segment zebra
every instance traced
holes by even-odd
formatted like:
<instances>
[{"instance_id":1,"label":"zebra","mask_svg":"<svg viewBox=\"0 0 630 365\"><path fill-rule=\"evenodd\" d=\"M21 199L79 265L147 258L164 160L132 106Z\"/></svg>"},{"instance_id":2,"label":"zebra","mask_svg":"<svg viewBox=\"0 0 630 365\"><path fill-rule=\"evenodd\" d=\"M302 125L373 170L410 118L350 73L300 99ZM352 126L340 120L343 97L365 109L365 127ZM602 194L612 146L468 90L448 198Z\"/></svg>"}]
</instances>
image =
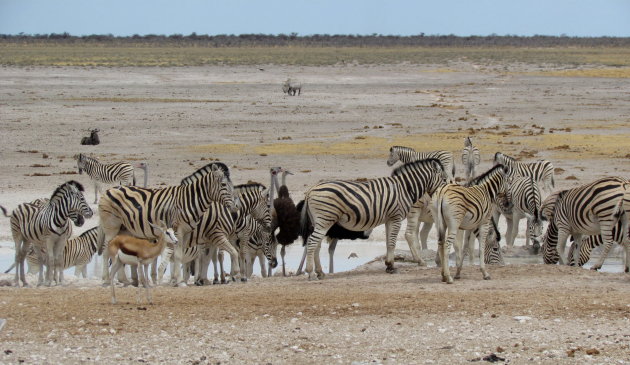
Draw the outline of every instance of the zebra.
<instances>
[{"instance_id":1,"label":"zebra","mask_svg":"<svg viewBox=\"0 0 630 365\"><path fill-rule=\"evenodd\" d=\"M578 258L577 266L582 266L588 262L590 258L592 250L596 247L603 245L604 241L601 235L590 235L583 239ZM620 221L613 227L613 233L614 241L623 247L625 252L624 267L625 273L630 272L630 243L624 243L625 236L622 233L622 222ZM568 265L575 266L574 252L575 248L575 242L569 247L568 260ZM608 255L610 246L606 246L599 256L605 259ZM600 270L603 263L603 259L599 263L592 266L590 270Z\"/></svg>"},{"instance_id":2,"label":"zebra","mask_svg":"<svg viewBox=\"0 0 630 365\"><path fill-rule=\"evenodd\" d=\"M94 214L86 202L83 194L84 188L80 183L72 180L58 186L48 201L42 200L38 204L24 203L15 208L10 216L6 212L5 207L0 207L6 217L10 218L11 230L15 245L15 285L19 287L19 280L25 287L29 286L25 278L24 261L31 244L39 247L44 246L48 257L46 261L40 256L40 271L43 263L47 263L46 277L43 285L50 286L54 279L58 285L63 284L63 249L72 231L72 226L69 220L73 221L77 226L81 226L85 218L89 218ZM37 285L42 284L42 274Z\"/></svg>"},{"instance_id":3,"label":"zebra","mask_svg":"<svg viewBox=\"0 0 630 365\"><path fill-rule=\"evenodd\" d=\"M497 222L501 213L505 216L507 223L506 243L509 250L513 248L515 239L518 233L519 223L522 218L527 218L526 240L525 245L528 248L531 240L534 254L537 254L540 247L539 239L542 234L542 218L541 213L542 199L540 190L534 178L530 176L514 176L511 181L509 189L505 195L498 198L502 203L497 204L499 209L495 209L493 216Z\"/></svg>"},{"instance_id":4,"label":"zebra","mask_svg":"<svg viewBox=\"0 0 630 365\"><path fill-rule=\"evenodd\" d=\"M98 227L94 227L76 237L68 239L65 246L63 254L63 270L75 267L75 276L80 277L87 278L87 266L97 250L97 233ZM29 274L38 274L40 266L39 257L32 246L26 257L29 266L28 271ZM14 266L12 266L4 273L8 273Z\"/></svg>"},{"instance_id":5,"label":"zebra","mask_svg":"<svg viewBox=\"0 0 630 365\"><path fill-rule=\"evenodd\" d=\"M143 239L157 239L159 235L148 223L165 222L168 227L177 226L178 241L185 242L189 239L191 232L214 201L230 209L235 209L238 203L231 193L233 189L229 174L229 170L225 164L217 162L206 165L182 180L179 185L157 188L143 188L131 186L122 186L108 189L99 202L98 207L100 219L99 237L98 242L99 246L98 253L101 254L106 244L124 228L132 236ZM103 275L104 285L109 285L108 258L106 252L103 256ZM174 260L177 267L179 263L181 250L175 249ZM181 280L181 272L175 272L177 285Z\"/></svg>"},{"instance_id":6,"label":"zebra","mask_svg":"<svg viewBox=\"0 0 630 365\"><path fill-rule=\"evenodd\" d=\"M462 163L464 166L467 182L474 178L475 174L476 166L480 164L480 152L478 148L473 146L471 137L466 137L464 143L465 147L462 151Z\"/></svg>"},{"instance_id":7,"label":"zebra","mask_svg":"<svg viewBox=\"0 0 630 365\"><path fill-rule=\"evenodd\" d=\"M131 164L123 162L119 162L107 164L101 163L94 158L82 154L78 154L73 157L77 162L78 171L80 175L85 171L86 173L94 183L95 193L94 205L97 203L98 193L101 183L108 184L131 185L135 185L136 181L134 172L134 168Z\"/></svg>"},{"instance_id":8,"label":"zebra","mask_svg":"<svg viewBox=\"0 0 630 365\"><path fill-rule=\"evenodd\" d=\"M248 214L266 229L270 231L271 217L269 212L268 201L269 189L257 183L234 186L234 195L240 202L239 210L233 211L217 203L212 203L192 229L188 240L183 243L182 254L182 260L190 261L197 258L203 252L205 248L214 245L227 251L232 256L232 269L235 276L239 276L239 254L234 244L229 241L235 242L239 228L245 232L241 221ZM180 265L174 264L171 272L181 271ZM207 257L200 265L202 269L208 265ZM165 254L162 259L165 266L168 261L169 257ZM166 266L159 268L162 276Z\"/></svg>"},{"instance_id":9,"label":"zebra","mask_svg":"<svg viewBox=\"0 0 630 365\"><path fill-rule=\"evenodd\" d=\"M605 245L610 246L615 241L614 228L621 219L623 233L627 232L628 218L630 214L630 200L624 199L628 182L624 179L616 177L605 177L579 187L560 191L554 196L555 202L547 230L543 238L543 259L545 263L554 263L558 261L562 264L566 263L564 252L566 241L569 235L573 235L576 247L573 253L574 261L578 262L578 254L582 249L582 235L601 235ZM601 268L604 258L603 254L596 266ZM607 253L610 247L604 247ZM555 260L556 251L558 256Z\"/></svg>"},{"instance_id":10,"label":"zebra","mask_svg":"<svg viewBox=\"0 0 630 365\"><path fill-rule=\"evenodd\" d=\"M474 233L479 242L479 248L480 268L484 279L489 280L490 276L486 270L484 258L485 242L489 227L494 203L498 194L507 190L509 185L509 169L502 165L496 165L473 181L474 185L470 187L466 187L455 184L448 184L438 188L432 196L431 209L438 231L438 251L440 256L442 271L442 281L450 284L454 281L449 272L448 255L448 247L455 243L457 267L456 280L460 277L463 260L463 253L462 230L479 230Z\"/></svg>"},{"instance_id":11,"label":"zebra","mask_svg":"<svg viewBox=\"0 0 630 365\"><path fill-rule=\"evenodd\" d=\"M486 237L484 253L484 263L490 265L497 265L504 266L505 264L500 245L501 235L499 231L495 220L491 216L490 223L491 221L491 226ZM465 235L465 245L464 252L468 255L471 265L473 264L474 250L474 240L469 239L478 235L478 229L474 231L467 231Z\"/></svg>"},{"instance_id":12,"label":"zebra","mask_svg":"<svg viewBox=\"0 0 630 365\"><path fill-rule=\"evenodd\" d=\"M552 162L545 160L541 160L530 163L523 163L516 161L516 159L500 152L496 152L494 158L494 165L500 164L509 168L512 174L522 176L530 176L535 179L537 183L541 183L547 192L551 192L555 186L554 177L554 168Z\"/></svg>"},{"instance_id":13,"label":"zebra","mask_svg":"<svg viewBox=\"0 0 630 365\"><path fill-rule=\"evenodd\" d=\"M309 214L314 230L307 242L307 256L306 271L309 275L309 281L316 278L312 268L316 264L317 278L324 277L319 258L319 249L323 238L331 227L336 223L346 229L356 231L366 231L385 223L387 239L386 273L395 273L393 264L396 239L402 222L407 216L412 205L426 193L430 194L447 181L447 176L439 159L427 159L404 164L393 171L391 176L363 181L331 181L318 184L308 190L305 195L305 201L301 221L303 225L306 221L306 214ZM413 258L417 260L422 260L418 257Z\"/></svg>"},{"instance_id":14,"label":"zebra","mask_svg":"<svg viewBox=\"0 0 630 365\"><path fill-rule=\"evenodd\" d=\"M386 164L391 167L398 161L405 163L413 162L419 160L433 158L440 160L447 176L447 182L449 183L454 182L455 170L455 166L452 152L440 150L429 152L416 152L413 148L401 146L392 146L390 149L390 153Z\"/></svg>"}]
</instances>

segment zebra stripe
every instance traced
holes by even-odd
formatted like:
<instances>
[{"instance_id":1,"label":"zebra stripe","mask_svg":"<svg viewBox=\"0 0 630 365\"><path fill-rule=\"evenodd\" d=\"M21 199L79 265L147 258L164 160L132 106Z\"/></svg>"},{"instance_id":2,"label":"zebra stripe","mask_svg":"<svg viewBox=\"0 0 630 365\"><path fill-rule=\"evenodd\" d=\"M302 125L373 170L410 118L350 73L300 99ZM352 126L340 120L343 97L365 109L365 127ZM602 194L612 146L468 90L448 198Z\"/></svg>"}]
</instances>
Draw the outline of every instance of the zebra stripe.
<instances>
[{"instance_id":1,"label":"zebra stripe","mask_svg":"<svg viewBox=\"0 0 630 365\"><path fill-rule=\"evenodd\" d=\"M513 248L515 239L518 233L520 219L527 218L526 240L525 245L527 248L530 243L530 239L533 241L534 251L538 252L540 245L539 240L542 233L542 218L541 213L542 199L540 190L536 182L533 177L514 176L511 181L509 188L506 194L499 198L497 205L499 209L495 210L494 219L498 222L499 214L503 214L506 218L507 223L506 242L508 249Z\"/></svg>"},{"instance_id":2,"label":"zebra stripe","mask_svg":"<svg viewBox=\"0 0 630 365\"><path fill-rule=\"evenodd\" d=\"M99 161L94 158L81 154L73 156L77 163L79 174L82 174L84 170L86 173L94 183L95 191L95 198L94 203L97 204L97 199L99 187L99 183L109 184L130 185L135 185L135 180L134 169L132 165L124 162L119 162L107 164L100 163Z\"/></svg>"},{"instance_id":3,"label":"zebra stripe","mask_svg":"<svg viewBox=\"0 0 630 365\"><path fill-rule=\"evenodd\" d=\"M516 161L516 159L512 157L496 151L494 158L494 164L496 165L500 164L509 168L512 174L520 176L529 176L535 179L539 183L543 184L545 190L551 192L555 185L554 178L554 169L552 163L546 160L541 160L530 163L523 163Z\"/></svg>"},{"instance_id":4,"label":"zebra stripe","mask_svg":"<svg viewBox=\"0 0 630 365\"><path fill-rule=\"evenodd\" d=\"M176 226L179 242L188 242L191 232L211 205L215 202L230 209L234 207L236 203L232 195L232 187L227 166L221 163L211 163L201 168L189 176L183 179L180 185L159 188L119 187L108 189L98 204L101 231L99 235L99 254L103 252L104 244L110 242L120 231L124 227L130 235L138 238L151 240L156 239L161 235L149 223L165 222L168 227ZM109 283L108 265L103 264L103 279L105 283ZM103 253L103 261L107 262L107 253ZM177 282L181 282L181 272L178 273ZM179 255L175 255L176 264L179 264Z\"/></svg>"},{"instance_id":5,"label":"zebra stripe","mask_svg":"<svg viewBox=\"0 0 630 365\"><path fill-rule=\"evenodd\" d=\"M98 227L94 227L78 236L67 240L63 253L63 270L76 266L75 272L75 276L82 274L83 278L87 278L87 266L97 250L97 235ZM32 247L26 258L29 265L28 274L37 274L41 265L37 254Z\"/></svg>"},{"instance_id":6,"label":"zebra stripe","mask_svg":"<svg viewBox=\"0 0 630 365\"><path fill-rule=\"evenodd\" d=\"M450 184L440 187L432 197L431 211L438 229L438 241L442 271L442 280L448 283L452 283L453 279L450 275L448 261L448 247L454 245L456 254L457 270L455 278L459 278L463 262L463 244L459 230L472 230L479 229L476 234L479 243L480 268L484 279L491 279L486 270L484 260L485 242L489 227L493 208L497 195L501 192L505 192L508 187L508 169L502 165L497 165L472 181L473 186L467 187L454 184Z\"/></svg>"},{"instance_id":7,"label":"zebra stripe","mask_svg":"<svg viewBox=\"0 0 630 365\"><path fill-rule=\"evenodd\" d=\"M578 262L578 266L582 266L590 260L591 253L594 248L603 245L604 241L601 235L590 235L583 239L579 254ZM618 244L625 250L624 269L625 272L630 272L630 244L624 244L624 240L625 238L622 233L622 222L620 221L613 229L614 242ZM600 255L600 257L597 263L590 268L593 270L597 270L601 269L603 262L608 255L611 246L605 246ZM575 247L575 243L570 246L568 256L568 264L575 267L574 253Z\"/></svg>"},{"instance_id":8,"label":"zebra stripe","mask_svg":"<svg viewBox=\"0 0 630 365\"><path fill-rule=\"evenodd\" d=\"M465 146L462 152L462 164L463 164L466 176L466 180L469 181L476 176L476 166L480 164L480 152L477 147L473 146L472 141L470 137L465 137Z\"/></svg>"},{"instance_id":9,"label":"zebra stripe","mask_svg":"<svg viewBox=\"0 0 630 365\"><path fill-rule=\"evenodd\" d=\"M10 220L12 234L15 244L15 264L16 268L15 285L18 286L20 279L24 286L28 286L25 276L24 267L24 261L31 244L41 247L45 247L48 256L45 285L49 287L54 279L58 284L63 284L63 269L62 262L63 248L72 231L72 226L69 220L73 221L77 226L83 225L84 217L89 218L94 214L83 197L83 185L73 180L60 185L53 193L49 201L41 200L35 204L27 203L21 204L11 213ZM43 278L41 274L38 284L42 283Z\"/></svg>"},{"instance_id":10,"label":"zebra stripe","mask_svg":"<svg viewBox=\"0 0 630 365\"><path fill-rule=\"evenodd\" d=\"M451 152L441 150L429 152L416 152L413 148L401 146L392 146L390 149L390 153L387 162L387 166L393 166L397 161L401 161L403 163L408 163L420 160L433 158L439 160L442 164L444 170L447 175L447 182L454 182L455 170L454 158Z\"/></svg>"},{"instance_id":11,"label":"zebra stripe","mask_svg":"<svg viewBox=\"0 0 630 365\"><path fill-rule=\"evenodd\" d=\"M271 219L267 202L269 191L263 185L255 183L253 184L241 185L234 187L234 195L240 202L239 210L233 211L218 203L211 203L200 219L194 226L189 235L189 239L182 244L182 258L193 260L198 257L205 247L216 246L230 253L232 260L232 268L234 276L238 278L240 269L239 261L239 254L231 240L235 242L241 220L246 216L250 215L269 231ZM175 262L173 271L181 272L180 266ZM207 272L207 260L199 265ZM162 276L166 266L160 268ZM163 262L167 261L164 255Z\"/></svg>"},{"instance_id":12,"label":"zebra stripe","mask_svg":"<svg viewBox=\"0 0 630 365\"><path fill-rule=\"evenodd\" d=\"M309 280L314 279L313 267L316 262L317 277L324 276L319 260L319 249L322 239L333 225L337 223L344 228L354 231L366 231L385 223L387 236L387 255L386 262L387 272L393 272L394 250L401 223L407 216L412 205L426 193L431 194L436 188L444 183L447 178L439 159L428 159L405 164L392 171L392 176L364 181L333 181L321 183L308 190L305 195L305 203L302 213L302 223L306 222L306 214L310 215L314 230L307 242L307 258L306 271L309 275ZM419 260L418 256L413 258Z\"/></svg>"},{"instance_id":13,"label":"zebra stripe","mask_svg":"<svg viewBox=\"0 0 630 365\"><path fill-rule=\"evenodd\" d=\"M621 219L625 233L630 213L630 201L624 201L626 179L614 177L606 177L573 189L559 191L551 200L555 200L550 222L543 238L543 258L545 263L555 263L555 251L559 257L559 263L565 264L564 250L569 234L574 236L577 249L574 252L574 261L578 261L578 253L581 249L582 235L601 235L606 245L610 246L614 241L614 228ZM545 210L549 210L547 201Z\"/></svg>"}]
</instances>

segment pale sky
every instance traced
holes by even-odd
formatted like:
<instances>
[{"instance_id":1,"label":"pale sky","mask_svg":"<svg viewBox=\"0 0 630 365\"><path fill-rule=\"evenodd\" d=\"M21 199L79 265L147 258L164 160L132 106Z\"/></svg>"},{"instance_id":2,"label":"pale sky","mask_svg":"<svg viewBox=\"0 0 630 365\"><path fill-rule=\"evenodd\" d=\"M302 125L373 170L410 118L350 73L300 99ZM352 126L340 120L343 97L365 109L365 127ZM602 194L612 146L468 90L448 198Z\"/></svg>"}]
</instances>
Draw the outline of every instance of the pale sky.
<instances>
[{"instance_id":1,"label":"pale sky","mask_svg":"<svg viewBox=\"0 0 630 365\"><path fill-rule=\"evenodd\" d=\"M549 35L630 37L630 0L435 0L431 1L393 0L386 1L368 0L228 0L221 1L179 0L0 0L0 34L42 34L67 32L73 35L108 34L119 36L154 34L234 34L289 34L294 32L300 35L325 34L353 34L416 35L422 33L429 35L524 35Z\"/></svg>"}]
</instances>

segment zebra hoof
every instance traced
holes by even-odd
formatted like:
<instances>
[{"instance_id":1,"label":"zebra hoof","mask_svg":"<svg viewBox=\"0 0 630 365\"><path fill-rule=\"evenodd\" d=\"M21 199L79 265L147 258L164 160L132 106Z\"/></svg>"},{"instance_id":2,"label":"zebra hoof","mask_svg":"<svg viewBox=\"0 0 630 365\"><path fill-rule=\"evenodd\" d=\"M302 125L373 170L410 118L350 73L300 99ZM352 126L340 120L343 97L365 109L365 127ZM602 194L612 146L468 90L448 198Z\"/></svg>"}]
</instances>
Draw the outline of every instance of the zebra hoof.
<instances>
[{"instance_id":1,"label":"zebra hoof","mask_svg":"<svg viewBox=\"0 0 630 365\"><path fill-rule=\"evenodd\" d=\"M425 261L421 260L422 261L418 261L418 266L422 267L426 267L427 265Z\"/></svg>"},{"instance_id":2,"label":"zebra hoof","mask_svg":"<svg viewBox=\"0 0 630 365\"><path fill-rule=\"evenodd\" d=\"M317 281L319 280L319 276L311 273L309 273L308 276L308 280L311 281Z\"/></svg>"},{"instance_id":3,"label":"zebra hoof","mask_svg":"<svg viewBox=\"0 0 630 365\"><path fill-rule=\"evenodd\" d=\"M590 268L592 269L590 270L597 271L601 268L599 267L594 266Z\"/></svg>"},{"instance_id":4,"label":"zebra hoof","mask_svg":"<svg viewBox=\"0 0 630 365\"><path fill-rule=\"evenodd\" d=\"M398 269L397 269L393 267L390 267L386 268L386 273L393 274L398 273Z\"/></svg>"},{"instance_id":5,"label":"zebra hoof","mask_svg":"<svg viewBox=\"0 0 630 365\"><path fill-rule=\"evenodd\" d=\"M214 279L212 283L214 285L216 285L220 283L218 279Z\"/></svg>"},{"instance_id":6,"label":"zebra hoof","mask_svg":"<svg viewBox=\"0 0 630 365\"><path fill-rule=\"evenodd\" d=\"M487 275L482 278L485 280L491 280L491 279L490 275Z\"/></svg>"},{"instance_id":7,"label":"zebra hoof","mask_svg":"<svg viewBox=\"0 0 630 365\"><path fill-rule=\"evenodd\" d=\"M447 277L446 283L449 284L453 284L454 280L453 282L453 278L449 277L448 279Z\"/></svg>"},{"instance_id":8,"label":"zebra hoof","mask_svg":"<svg viewBox=\"0 0 630 365\"><path fill-rule=\"evenodd\" d=\"M458 280L461 279L461 276L458 274L454 276L454 279Z\"/></svg>"},{"instance_id":9,"label":"zebra hoof","mask_svg":"<svg viewBox=\"0 0 630 365\"><path fill-rule=\"evenodd\" d=\"M186 287L188 286L185 282L181 282L177 284L176 287Z\"/></svg>"},{"instance_id":10,"label":"zebra hoof","mask_svg":"<svg viewBox=\"0 0 630 365\"><path fill-rule=\"evenodd\" d=\"M246 282L249 280L246 278L241 278L241 280L240 278L241 282Z\"/></svg>"}]
</instances>

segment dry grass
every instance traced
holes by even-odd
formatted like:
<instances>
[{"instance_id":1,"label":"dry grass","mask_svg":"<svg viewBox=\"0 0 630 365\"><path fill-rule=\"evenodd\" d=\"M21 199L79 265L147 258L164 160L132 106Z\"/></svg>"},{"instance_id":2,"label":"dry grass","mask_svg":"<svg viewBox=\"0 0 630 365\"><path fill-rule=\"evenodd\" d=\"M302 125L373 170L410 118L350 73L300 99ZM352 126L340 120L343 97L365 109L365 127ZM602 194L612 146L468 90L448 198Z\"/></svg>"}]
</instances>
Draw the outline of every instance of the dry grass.
<instances>
[{"instance_id":1,"label":"dry grass","mask_svg":"<svg viewBox=\"0 0 630 365\"><path fill-rule=\"evenodd\" d=\"M539 72L531 73L527 73L529 74L545 76L574 77L594 77L617 78L630 78L630 68L626 67L621 67L619 68L593 68L583 69L561 70Z\"/></svg>"},{"instance_id":2,"label":"dry grass","mask_svg":"<svg viewBox=\"0 0 630 365\"><path fill-rule=\"evenodd\" d=\"M24 66L105 66L109 67L132 66L186 66L209 65L276 64L309 65L331 65L340 63L383 64L406 62L417 64L444 64L450 61L460 60L484 64L493 64L511 62L521 62L533 64L578 65L588 64L610 66L630 66L630 48L536 48L514 47L394 47L390 48L360 47L276 47L222 48L174 46L118 46L96 45L58 45L42 43L22 44L3 42L0 45L0 64ZM443 68L441 72L450 72L449 68Z\"/></svg>"}]
</instances>

